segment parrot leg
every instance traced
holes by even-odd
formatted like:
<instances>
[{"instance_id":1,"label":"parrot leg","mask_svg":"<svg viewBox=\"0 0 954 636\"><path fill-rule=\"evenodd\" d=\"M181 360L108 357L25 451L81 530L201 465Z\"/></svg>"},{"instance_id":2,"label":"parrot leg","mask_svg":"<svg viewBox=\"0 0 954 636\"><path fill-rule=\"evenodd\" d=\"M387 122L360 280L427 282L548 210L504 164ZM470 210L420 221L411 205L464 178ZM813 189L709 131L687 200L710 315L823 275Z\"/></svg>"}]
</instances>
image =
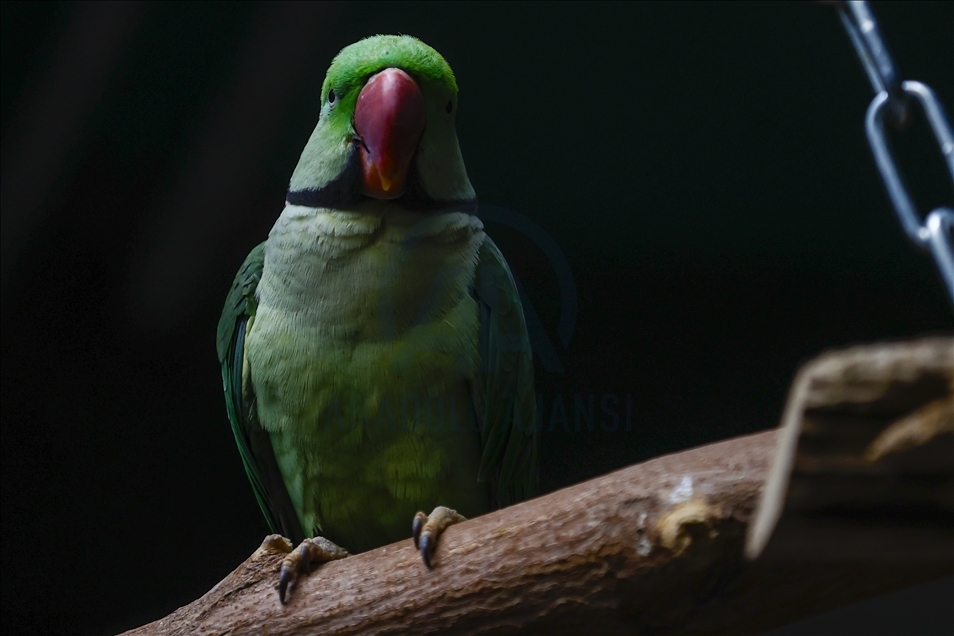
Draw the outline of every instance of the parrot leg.
<instances>
[{"instance_id":1,"label":"parrot leg","mask_svg":"<svg viewBox=\"0 0 954 636\"><path fill-rule=\"evenodd\" d=\"M413 520L412 528L413 540L416 548L420 551L423 561L427 568L431 568L430 560L435 550L438 539L445 529L467 519L454 510L443 506L437 506L429 516L421 511L417 512Z\"/></svg>"},{"instance_id":2,"label":"parrot leg","mask_svg":"<svg viewBox=\"0 0 954 636\"><path fill-rule=\"evenodd\" d=\"M294 584L300 575L309 573L312 565L340 559L350 555L347 551L324 537L306 538L300 545L286 556L282 563L279 580L277 587L281 603L286 604L286 591L290 584Z\"/></svg>"}]
</instances>

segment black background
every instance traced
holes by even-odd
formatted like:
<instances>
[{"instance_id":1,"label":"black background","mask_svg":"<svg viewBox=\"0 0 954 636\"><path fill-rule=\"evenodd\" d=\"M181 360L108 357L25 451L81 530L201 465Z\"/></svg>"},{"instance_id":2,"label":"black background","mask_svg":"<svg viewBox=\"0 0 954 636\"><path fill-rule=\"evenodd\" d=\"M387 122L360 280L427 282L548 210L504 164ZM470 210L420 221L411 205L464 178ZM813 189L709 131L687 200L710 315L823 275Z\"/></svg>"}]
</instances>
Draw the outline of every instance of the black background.
<instances>
[{"instance_id":1,"label":"black background","mask_svg":"<svg viewBox=\"0 0 954 636\"><path fill-rule=\"evenodd\" d=\"M549 491L653 456L776 426L797 364L832 346L952 331L952 311L930 260L907 244L884 194L864 137L863 116L872 92L832 8L807 3L693 4L150 4L4 3L2 7L2 604L4 627L86 634L132 628L197 598L251 553L266 533L227 424L214 345L214 328L230 281L249 248L264 238L282 207L286 183L315 122L324 70L339 48L373 33L410 33L438 49L453 66L461 89L458 132L469 174L482 202L511 209L531 219L554 240L570 264L579 299L570 344L559 340L560 282L545 254L524 233L487 223L536 308L565 371L538 370L545 426L554 400L610 396L633 401L632 430L544 432L542 485ZM954 96L954 3L873 5L902 74L933 86L950 113ZM847 633L932 633L953 630L949 578L911 597L889 596L858 611L822 617L805 630ZM918 203L925 210L951 202L950 182L922 122L895 138Z\"/></svg>"}]
</instances>

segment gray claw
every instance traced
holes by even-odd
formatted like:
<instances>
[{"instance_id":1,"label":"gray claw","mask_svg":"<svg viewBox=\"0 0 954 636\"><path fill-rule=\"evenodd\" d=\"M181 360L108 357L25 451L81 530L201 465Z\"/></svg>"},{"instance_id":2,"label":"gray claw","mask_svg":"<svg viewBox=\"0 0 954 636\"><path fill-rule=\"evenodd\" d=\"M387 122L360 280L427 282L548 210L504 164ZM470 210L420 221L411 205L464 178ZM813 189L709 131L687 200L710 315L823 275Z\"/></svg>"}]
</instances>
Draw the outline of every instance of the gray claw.
<instances>
[{"instance_id":1,"label":"gray claw","mask_svg":"<svg viewBox=\"0 0 954 636\"><path fill-rule=\"evenodd\" d=\"M430 560L433 550L434 543L433 543L429 534L425 534L419 538L419 547L422 558L425 565L428 569L432 568Z\"/></svg>"},{"instance_id":2,"label":"gray claw","mask_svg":"<svg viewBox=\"0 0 954 636\"><path fill-rule=\"evenodd\" d=\"M420 548L419 539L420 541L420 535L424 525L426 519L419 515L414 517L412 525L412 534L415 548Z\"/></svg>"},{"instance_id":3,"label":"gray claw","mask_svg":"<svg viewBox=\"0 0 954 636\"><path fill-rule=\"evenodd\" d=\"M282 605L286 604L286 592L289 584L294 577L291 568L282 567L279 580L277 587L279 593L280 601Z\"/></svg>"}]
</instances>

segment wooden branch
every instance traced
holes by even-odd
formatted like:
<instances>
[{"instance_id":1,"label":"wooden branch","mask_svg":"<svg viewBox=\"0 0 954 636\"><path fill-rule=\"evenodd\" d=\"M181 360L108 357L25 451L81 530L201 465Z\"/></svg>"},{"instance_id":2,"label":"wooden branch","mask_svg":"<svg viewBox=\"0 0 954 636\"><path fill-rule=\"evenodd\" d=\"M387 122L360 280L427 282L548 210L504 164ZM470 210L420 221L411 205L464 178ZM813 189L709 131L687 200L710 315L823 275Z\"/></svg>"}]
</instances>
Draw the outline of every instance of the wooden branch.
<instances>
[{"instance_id":1,"label":"wooden branch","mask_svg":"<svg viewBox=\"0 0 954 636\"><path fill-rule=\"evenodd\" d=\"M231 634L530 633L754 633L870 595L948 573L953 569L950 560L880 561L746 561L743 555L747 525L758 503L769 465L793 461L774 459L778 434L772 430L659 458L449 528L440 541L431 571L426 570L410 539L320 567L294 589L288 606L280 606L275 589L280 561L291 545L273 535L243 564L200 599L166 617L127 634ZM946 426L936 413L925 416L933 425L905 425L903 412L892 430L867 447L881 458L889 449L908 448ZM829 376L836 385L855 376L843 373ZM951 346L949 341L933 341L928 348ZM923 398L930 404L938 398L928 391Z\"/></svg>"},{"instance_id":2,"label":"wooden branch","mask_svg":"<svg viewBox=\"0 0 954 636\"><path fill-rule=\"evenodd\" d=\"M951 561L954 553L954 338L932 338L914 342L860 346L824 354L804 366L795 379L783 419L780 442L759 508L750 529L746 549L748 557L776 561L834 560L841 561Z\"/></svg>"},{"instance_id":3,"label":"wooden branch","mask_svg":"<svg viewBox=\"0 0 954 636\"><path fill-rule=\"evenodd\" d=\"M293 591L288 606L281 606L274 588L283 551L280 540L271 540L200 600L130 634L246 633L291 634L370 634L396 631L412 633L505 631L530 626L539 631L596 629L600 634L620 630L637 618L662 625L678 620L710 578L712 568L729 554L739 563L744 522L753 509L776 436L772 431L649 461L449 528L439 541L432 570L426 570L410 539L319 567Z\"/></svg>"}]
</instances>

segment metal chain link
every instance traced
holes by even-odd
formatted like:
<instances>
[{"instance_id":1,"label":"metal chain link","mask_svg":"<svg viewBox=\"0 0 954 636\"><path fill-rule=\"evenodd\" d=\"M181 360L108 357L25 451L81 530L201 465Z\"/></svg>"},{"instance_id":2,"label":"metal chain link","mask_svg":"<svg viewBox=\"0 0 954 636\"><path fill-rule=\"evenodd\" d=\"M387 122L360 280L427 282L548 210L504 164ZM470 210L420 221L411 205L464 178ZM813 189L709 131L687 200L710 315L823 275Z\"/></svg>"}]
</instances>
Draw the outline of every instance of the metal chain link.
<instances>
[{"instance_id":1,"label":"metal chain link","mask_svg":"<svg viewBox=\"0 0 954 636\"><path fill-rule=\"evenodd\" d=\"M839 17L854 46L876 94L867 111L865 123L868 140L889 197L904 230L911 241L919 248L932 253L951 300L954 304L954 209L941 207L930 212L923 223L901 177L887 141L885 123L900 125L908 119L912 99L920 105L938 144L954 183L954 134L942 105L928 86L916 81L901 81L867 1L837 2Z\"/></svg>"}]
</instances>

